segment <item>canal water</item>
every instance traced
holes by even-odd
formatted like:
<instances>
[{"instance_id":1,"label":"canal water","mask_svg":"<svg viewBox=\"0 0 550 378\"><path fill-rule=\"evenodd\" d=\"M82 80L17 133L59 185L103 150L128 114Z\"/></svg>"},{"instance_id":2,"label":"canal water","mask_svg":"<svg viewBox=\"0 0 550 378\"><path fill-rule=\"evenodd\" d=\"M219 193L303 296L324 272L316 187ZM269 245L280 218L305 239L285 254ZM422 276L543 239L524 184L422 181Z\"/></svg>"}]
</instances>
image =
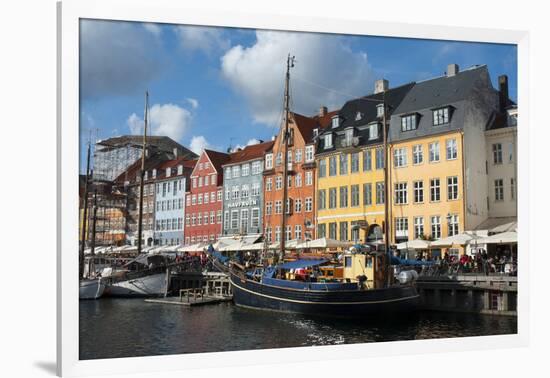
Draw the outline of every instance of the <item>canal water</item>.
<instances>
[{"instance_id":1,"label":"canal water","mask_svg":"<svg viewBox=\"0 0 550 378\"><path fill-rule=\"evenodd\" d=\"M329 319L291 314L283 314L239 308L230 303L193 307L148 303L141 299L112 299L105 298L94 301L80 301L80 359L93 359L224 351L310 346L421 339L510 334L517 333L517 319L513 317L493 316L473 314L436 312L419 312L406 316L371 320Z\"/></svg>"}]
</instances>

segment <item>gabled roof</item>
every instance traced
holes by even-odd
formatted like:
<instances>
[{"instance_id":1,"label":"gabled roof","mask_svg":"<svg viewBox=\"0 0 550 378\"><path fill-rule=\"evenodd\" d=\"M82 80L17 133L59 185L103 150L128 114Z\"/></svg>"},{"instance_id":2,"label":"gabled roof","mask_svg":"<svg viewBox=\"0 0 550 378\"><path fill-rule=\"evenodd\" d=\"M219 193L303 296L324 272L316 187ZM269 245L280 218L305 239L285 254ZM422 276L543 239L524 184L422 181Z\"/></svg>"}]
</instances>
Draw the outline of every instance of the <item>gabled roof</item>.
<instances>
[{"instance_id":1,"label":"gabled roof","mask_svg":"<svg viewBox=\"0 0 550 378\"><path fill-rule=\"evenodd\" d=\"M230 158L230 155L228 154L216 151L210 150L205 149L204 152L208 157L213 166L218 172L218 173L222 172L222 165L226 163Z\"/></svg>"},{"instance_id":2,"label":"gabled roof","mask_svg":"<svg viewBox=\"0 0 550 378\"><path fill-rule=\"evenodd\" d=\"M156 179L162 179L166 178L166 169L172 169L172 175L167 178L172 178L178 176L177 171L177 167L181 165L183 167L183 171L182 175L189 174L193 169L197 161L198 160L191 160L191 161L184 157L178 157L180 158L165 161L161 163L156 167L157 171Z\"/></svg>"},{"instance_id":3,"label":"gabled roof","mask_svg":"<svg viewBox=\"0 0 550 378\"><path fill-rule=\"evenodd\" d=\"M306 144L307 143L311 142L313 137L313 130L317 128L321 128L321 124L313 117L308 117L291 111L291 116L295 124L303 138Z\"/></svg>"},{"instance_id":4,"label":"gabled roof","mask_svg":"<svg viewBox=\"0 0 550 378\"><path fill-rule=\"evenodd\" d=\"M326 114L322 116L316 115L311 118L313 118L317 121L322 129L323 129L330 125L333 117L334 116L338 114L339 110L338 109L326 113Z\"/></svg>"},{"instance_id":5,"label":"gabled roof","mask_svg":"<svg viewBox=\"0 0 550 378\"><path fill-rule=\"evenodd\" d=\"M234 152L230 154L230 160L225 163L227 165L239 163L252 160L259 159L263 158L265 152L270 150L275 142L273 141L265 142L253 145L247 146L241 150Z\"/></svg>"}]
</instances>

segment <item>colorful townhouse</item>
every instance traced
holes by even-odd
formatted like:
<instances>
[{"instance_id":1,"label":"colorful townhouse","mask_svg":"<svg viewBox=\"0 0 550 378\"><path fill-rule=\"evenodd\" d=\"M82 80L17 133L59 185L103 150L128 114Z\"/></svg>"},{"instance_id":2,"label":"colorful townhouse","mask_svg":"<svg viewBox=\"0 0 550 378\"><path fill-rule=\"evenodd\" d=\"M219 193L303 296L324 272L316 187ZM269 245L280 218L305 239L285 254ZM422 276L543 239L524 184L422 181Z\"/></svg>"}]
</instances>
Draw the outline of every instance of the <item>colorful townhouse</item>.
<instances>
[{"instance_id":1,"label":"colorful townhouse","mask_svg":"<svg viewBox=\"0 0 550 378\"><path fill-rule=\"evenodd\" d=\"M264 154L273 147L274 141L269 141L249 146L230 154L230 160L222 166L224 171L223 182L224 191L223 212L223 236L242 235L261 235L263 231L263 205L264 201L263 178Z\"/></svg>"},{"instance_id":2,"label":"colorful townhouse","mask_svg":"<svg viewBox=\"0 0 550 378\"><path fill-rule=\"evenodd\" d=\"M264 162L263 184L264 192L264 212L263 221L265 238L271 242L279 242L284 233L286 240L302 240L313 239L315 234L315 140L318 135L328 123L334 112L329 113L326 108L322 107L320 113L313 117L308 117L295 113L290 113L289 120L289 131L287 155L287 179L288 197L285 205L283 201L283 156L284 146L283 141L284 127L282 127L274 140L272 148L266 152ZM286 211L286 224L285 231L281 229L283 212Z\"/></svg>"},{"instance_id":3,"label":"colorful townhouse","mask_svg":"<svg viewBox=\"0 0 550 378\"><path fill-rule=\"evenodd\" d=\"M210 150L204 150L200 156L191 174L191 182L189 190L186 194L185 205L185 217L184 236L186 245L193 244L199 242L214 242L222 235L223 187L223 173L222 165L228 162L230 158L228 154L223 153Z\"/></svg>"},{"instance_id":4,"label":"colorful townhouse","mask_svg":"<svg viewBox=\"0 0 550 378\"><path fill-rule=\"evenodd\" d=\"M500 79L502 85L498 92L492 86L487 66L475 66L460 72L458 65L450 64L444 76L415 83L392 113L389 128L390 188L391 192L390 225L391 242L396 243L421 238L439 239L477 228L490 217L490 208L496 206L489 189L493 184L489 178L489 167L493 168L487 157L487 148L498 148L499 143L488 142L487 134L509 103L506 80ZM459 248L450 248L450 254L459 254ZM496 159L497 165L501 164L501 157L497 151ZM498 193L497 203L502 198ZM506 99L502 100L502 91Z\"/></svg>"},{"instance_id":5,"label":"colorful townhouse","mask_svg":"<svg viewBox=\"0 0 550 378\"><path fill-rule=\"evenodd\" d=\"M383 94L384 90L388 117L415 84L408 84L388 90L387 80L380 80L375 83L375 89L372 95L351 100L346 103L338 113L333 115L329 126L319 135L316 150L317 180L317 236L346 241L363 242L383 239L385 190L384 185L383 112Z\"/></svg>"},{"instance_id":6,"label":"colorful townhouse","mask_svg":"<svg viewBox=\"0 0 550 378\"><path fill-rule=\"evenodd\" d=\"M184 240L185 198L186 193L189 189L189 178L197 160L188 160L184 157L167 161L160 164L156 169L155 200L154 231L153 244L161 246L183 244Z\"/></svg>"}]
</instances>

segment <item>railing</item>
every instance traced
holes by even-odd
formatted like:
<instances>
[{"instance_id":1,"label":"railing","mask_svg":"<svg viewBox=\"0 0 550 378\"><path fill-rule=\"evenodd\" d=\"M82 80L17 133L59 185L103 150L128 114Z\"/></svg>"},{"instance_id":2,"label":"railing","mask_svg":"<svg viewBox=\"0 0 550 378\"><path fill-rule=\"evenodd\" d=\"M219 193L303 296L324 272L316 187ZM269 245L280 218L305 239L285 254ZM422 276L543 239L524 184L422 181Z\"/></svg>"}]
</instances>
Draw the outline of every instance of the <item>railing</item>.
<instances>
[{"instance_id":1,"label":"railing","mask_svg":"<svg viewBox=\"0 0 550 378\"><path fill-rule=\"evenodd\" d=\"M420 268L419 275L422 276L430 277L449 275L475 275L498 276L517 276L517 263L508 262L506 263L490 263L487 261L479 263L475 263L471 265L466 264L462 264L458 262L450 263L443 262L439 264L435 264L430 266L425 265Z\"/></svg>"}]
</instances>

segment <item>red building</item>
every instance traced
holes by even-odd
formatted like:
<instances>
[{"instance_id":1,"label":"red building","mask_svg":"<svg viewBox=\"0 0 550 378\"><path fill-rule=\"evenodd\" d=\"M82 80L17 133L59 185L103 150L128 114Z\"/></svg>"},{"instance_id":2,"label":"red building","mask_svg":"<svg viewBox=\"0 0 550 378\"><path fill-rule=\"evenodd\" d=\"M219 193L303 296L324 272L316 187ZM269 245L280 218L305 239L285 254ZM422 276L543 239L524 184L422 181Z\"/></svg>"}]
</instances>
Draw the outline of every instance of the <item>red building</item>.
<instances>
[{"instance_id":1,"label":"red building","mask_svg":"<svg viewBox=\"0 0 550 378\"><path fill-rule=\"evenodd\" d=\"M218 152L209 150L204 150L197 162L191 174L190 190L186 194L185 223L184 232L185 244L187 245L199 242L215 242L222 233L223 187L223 173L222 164L228 162L230 158L228 154Z\"/></svg>"}]
</instances>

